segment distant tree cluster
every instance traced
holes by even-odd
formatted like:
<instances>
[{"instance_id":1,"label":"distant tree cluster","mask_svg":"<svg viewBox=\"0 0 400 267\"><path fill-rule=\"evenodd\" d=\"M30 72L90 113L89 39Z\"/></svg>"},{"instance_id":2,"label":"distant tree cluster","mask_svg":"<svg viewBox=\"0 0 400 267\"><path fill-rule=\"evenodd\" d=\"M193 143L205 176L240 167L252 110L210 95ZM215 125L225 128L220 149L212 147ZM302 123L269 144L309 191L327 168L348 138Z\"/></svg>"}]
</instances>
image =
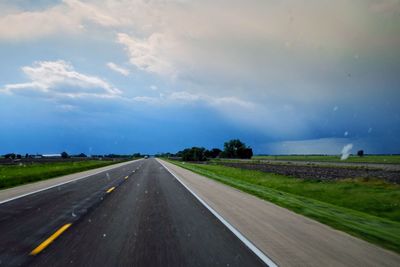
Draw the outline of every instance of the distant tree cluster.
<instances>
[{"instance_id":1,"label":"distant tree cluster","mask_svg":"<svg viewBox=\"0 0 400 267\"><path fill-rule=\"evenodd\" d=\"M22 155L13 153L9 153L2 156L7 159L14 159L12 160L17 159L21 159L22 157Z\"/></svg>"},{"instance_id":2,"label":"distant tree cluster","mask_svg":"<svg viewBox=\"0 0 400 267\"><path fill-rule=\"evenodd\" d=\"M253 152L251 148L247 146L242 142L238 139L234 139L224 143L224 151L218 148L214 148L210 150L206 149L203 147L197 147L187 148L183 150L176 153L177 154L168 153L156 154L156 157L178 158L184 161L205 161L212 158L232 158L247 159L253 157Z\"/></svg>"},{"instance_id":3,"label":"distant tree cluster","mask_svg":"<svg viewBox=\"0 0 400 267\"><path fill-rule=\"evenodd\" d=\"M4 157L4 158L9 159L14 159L18 156L14 153L7 153L9 154L5 154Z\"/></svg>"},{"instance_id":4,"label":"distant tree cluster","mask_svg":"<svg viewBox=\"0 0 400 267\"><path fill-rule=\"evenodd\" d=\"M221 157L226 158L249 159L253 156L253 152L251 148L247 146L242 142L238 139L234 139L224 143L224 150L221 155Z\"/></svg>"},{"instance_id":5,"label":"distant tree cluster","mask_svg":"<svg viewBox=\"0 0 400 267\"><path fill-rule=\"evenodd\" d=\"M8 153L1 156L6 159L19 159L26 158L24 159L33 158L38 158L43 156L38 154L35 155L26 153L24 156L20 154L12 153Z\"/></svg>"},{"instance_id":6,"label":"distant tree cluster","mask_svg":"<svg viewBox=\"0 0 400 267\"><path fill-rule=\"evenodd\" d=\"M218 148L214 148L210 150L206 150L205 152L205 156L208 158L215 158L220 157L222 150Z\"/></svg>"},{"instance_id":7,"label":"distant tree cluster","mask_svg":"<svg viewBox=\"0 0 400 267\"><path fill-rule=\"evenodd\" d=\"M207 159L205 155L205 153L206 149L202 147L191 147L193 148L188 148L178 152L177 155L177 156L182 158L182 160L187 161L204 161Z\"/></svg>"}]
</instances>

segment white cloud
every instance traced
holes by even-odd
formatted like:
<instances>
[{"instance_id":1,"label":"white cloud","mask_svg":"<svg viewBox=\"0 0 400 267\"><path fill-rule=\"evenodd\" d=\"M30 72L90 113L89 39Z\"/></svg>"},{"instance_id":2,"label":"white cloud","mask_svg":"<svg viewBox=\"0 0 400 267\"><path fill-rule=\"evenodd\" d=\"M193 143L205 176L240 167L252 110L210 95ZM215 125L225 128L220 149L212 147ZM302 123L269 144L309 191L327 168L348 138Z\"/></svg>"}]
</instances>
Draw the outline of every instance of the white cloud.
<instances>
[{"instance_id":1,"label":"white cloud","mask_svg":"<svg viewBox=\"0 0 400 267\"><path fill-rule=\"evenodd\" d=\"M196 94L185 91L177 91L166 94L162 94L158 97L140 96L134 97L133 100L146 103L153 104L183 104L200 103L204 103L214 107L218 107L222 108L228 106L233 106L236 108L245 108L250 109L255 108L255 104L251 102L242 100L233 96L229 97L217 97L204 94Z\"/></svg>"},{"instance_id":2,"label":"white cloud","mask_svg":"<svg viewBox=\"0 0 400 267\"><path fill-rule=\"evenodd\" d=\"M173 75L174 69L172 65L168 59L164 56L170 49L171 42L165 39L165 35L157 33L152 34L149 38L145 39L141 39L130 36L124 33L119 33L117 36L117 41L125 47L131 63L139 69L145 71L151 72L164 75Z\"/></svg>"},{"instance_id":3,"label":"white cloud","mask_svg":"<svg viewBox=\"0 0 400 267\"><path fill-rule=\"evenodd\" d=\"M242 1L234 0L210 1L154 0L150 1L112 0L65 0L47 9L36 11L0 11L0 40L16 40L57 35L85 33L79 41L84 43L88 36L99 35L99 46L117 42L125 49L129 62L139 70L137 74L147 82L156 76L154 83L161 81L163 97L139 96L133 100L155 104L203 103L218 108L227 117L241 125L250 124L255 129L262 129L262 133L291 134L301 136L317 129L327 132L316 117L321 116L327 107L340 106L340 110L334 107L335 118L341 115L354 100L360 97L382 99L386 97L375 88L382 88L381 84L387 84L398 63L393 55L400 45L397 26L399 21L398 16L389 16L388 12L397 15L398 0L310 1L306 3L287 0L279 1ZM34 88L36 92L43 86L36 78L29 82L8 85L7 91L25 91ZM326 118L325 126L333 123ZM171 88L185 88L173 92Z\"/></svg>"},{"instance_id":4,"label":"white cloud","mask_svg":"<svg viewBox=\"0 0 400 267\"><path fill-rule=\"evenodd\" d=\"M134 101L141 102L148 104L160 104L161 100L161 99L156 97L142 96L137 96L133 98Z\"/></svg>"},{"instance_id":5,"label":"white cloud","mask_svg":"<svg viewBox=\"0 0 400 267\"><path fill-rule=\"evenodd\" d=\"M85 28L85 24L89 22L105 27L111 27L119 25L118 17L109 16L106 11L95 5L76 0L65 0L59 4L48 8L44 10L34 11L18 11L14 10L10 13L0 17L0 39L9 39L13 40L30 39L54 34L73 33L83 32Z\"/></svg>"},{"instance_id":6,"label":"white cloud","mask_svg":"<svg viewBox=\"0 0 400 267\"><path fill-rule=\"evenodd\" d=\"M27 93L34 94L38 94L44 97L53 98L66 98L95 97L108 98L118 96L121 92L121 91L99 77L82 74L74 70L73 66L69 63L62 60L56 61L37 61L31 66L26 66L22 67L22 72L31 80L25 83L7 84L0 91L8 93L22 94Z\"/></svg>"},{"instance_id":7,"label":"white cloud","mask_svg":"<svg viewBox=\"0 0 400 267\"><path fill-rule=\"evenodd\" d=\"M388 0L384 1L378 0L373 0L369 2L369 7L372 11L381 13L390 14L390 13L394 15L399 13L400 11L400 1L398 0Z\"/></svg>"},{"instance_id":8,"label":"white cloud","mask_svg":"<svg viewBox=\"0 0 400 267\"><path fill-rule=\"evenodd\" d=\"M110 69L125 76L128 76L129 74L129 70L118 65L112 62L108 62L107 65Z\"/></svg>"}]
</instances>

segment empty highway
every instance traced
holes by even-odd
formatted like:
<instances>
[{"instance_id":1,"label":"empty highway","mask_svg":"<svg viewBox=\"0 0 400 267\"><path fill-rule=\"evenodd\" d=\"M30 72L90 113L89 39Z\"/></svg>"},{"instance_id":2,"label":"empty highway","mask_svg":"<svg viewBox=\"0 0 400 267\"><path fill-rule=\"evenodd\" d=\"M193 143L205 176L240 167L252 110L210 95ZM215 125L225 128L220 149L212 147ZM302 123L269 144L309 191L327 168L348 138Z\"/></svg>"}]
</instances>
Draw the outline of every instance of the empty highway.
<instances>
[{"instance_id":1,"label":"empty highway","mask_svg":"<svg viewBox=\"0 0 400 267\"><path fill-rule=\"evenodd\" d=\"M148 159L131 162L93 175L18 198L0 203L0 265L7 266L266 266L265 262L251 250L155 159Z\"/></svg>"}]
</instances>

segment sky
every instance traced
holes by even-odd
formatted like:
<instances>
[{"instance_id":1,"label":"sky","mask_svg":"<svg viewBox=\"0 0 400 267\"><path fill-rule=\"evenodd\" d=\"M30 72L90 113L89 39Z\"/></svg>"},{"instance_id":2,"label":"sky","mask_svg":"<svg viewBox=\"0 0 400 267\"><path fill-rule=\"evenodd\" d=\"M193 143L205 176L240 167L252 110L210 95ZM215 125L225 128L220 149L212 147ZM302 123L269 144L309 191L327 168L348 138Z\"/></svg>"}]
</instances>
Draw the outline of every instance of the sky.
<instances>
[{"instance_id":1,"label":"sky","mask_svg":"<svg viewBox=\"0 0 400 267\"><path fill-rule=\"evenodd\" d=\"M35 0L0 0L0 153L56 153L60 152L96 154L141 152L145 153L174 152L190 146L221 147L226 140L238 138L251 146L256 154L339 154L346 145L352 144L353 153L362 148L367 153L400 153L400 0L316 0L302 1L250 0L246 1L228 0L213 1L165 0Z\"/></svg>"}]
</instances>

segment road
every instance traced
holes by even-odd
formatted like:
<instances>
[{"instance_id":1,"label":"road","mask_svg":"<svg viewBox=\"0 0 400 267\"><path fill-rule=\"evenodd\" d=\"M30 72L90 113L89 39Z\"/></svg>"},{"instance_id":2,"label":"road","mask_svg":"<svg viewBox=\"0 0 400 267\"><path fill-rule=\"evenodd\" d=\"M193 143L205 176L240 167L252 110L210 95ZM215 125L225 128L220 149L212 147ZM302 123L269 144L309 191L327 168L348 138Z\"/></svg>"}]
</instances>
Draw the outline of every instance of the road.
<instances>
[{"instance_id":1,"label":"road","mask_svg":"<svg viewBox=\"0 0 400 267\"><path fill-rule=\"evenodd\" d=\"M214 215L155 159L137 161L58 186L0 204L0 265L7 266L225 266L265 266L264 262Z\"/></svg>"}]
</instances>

